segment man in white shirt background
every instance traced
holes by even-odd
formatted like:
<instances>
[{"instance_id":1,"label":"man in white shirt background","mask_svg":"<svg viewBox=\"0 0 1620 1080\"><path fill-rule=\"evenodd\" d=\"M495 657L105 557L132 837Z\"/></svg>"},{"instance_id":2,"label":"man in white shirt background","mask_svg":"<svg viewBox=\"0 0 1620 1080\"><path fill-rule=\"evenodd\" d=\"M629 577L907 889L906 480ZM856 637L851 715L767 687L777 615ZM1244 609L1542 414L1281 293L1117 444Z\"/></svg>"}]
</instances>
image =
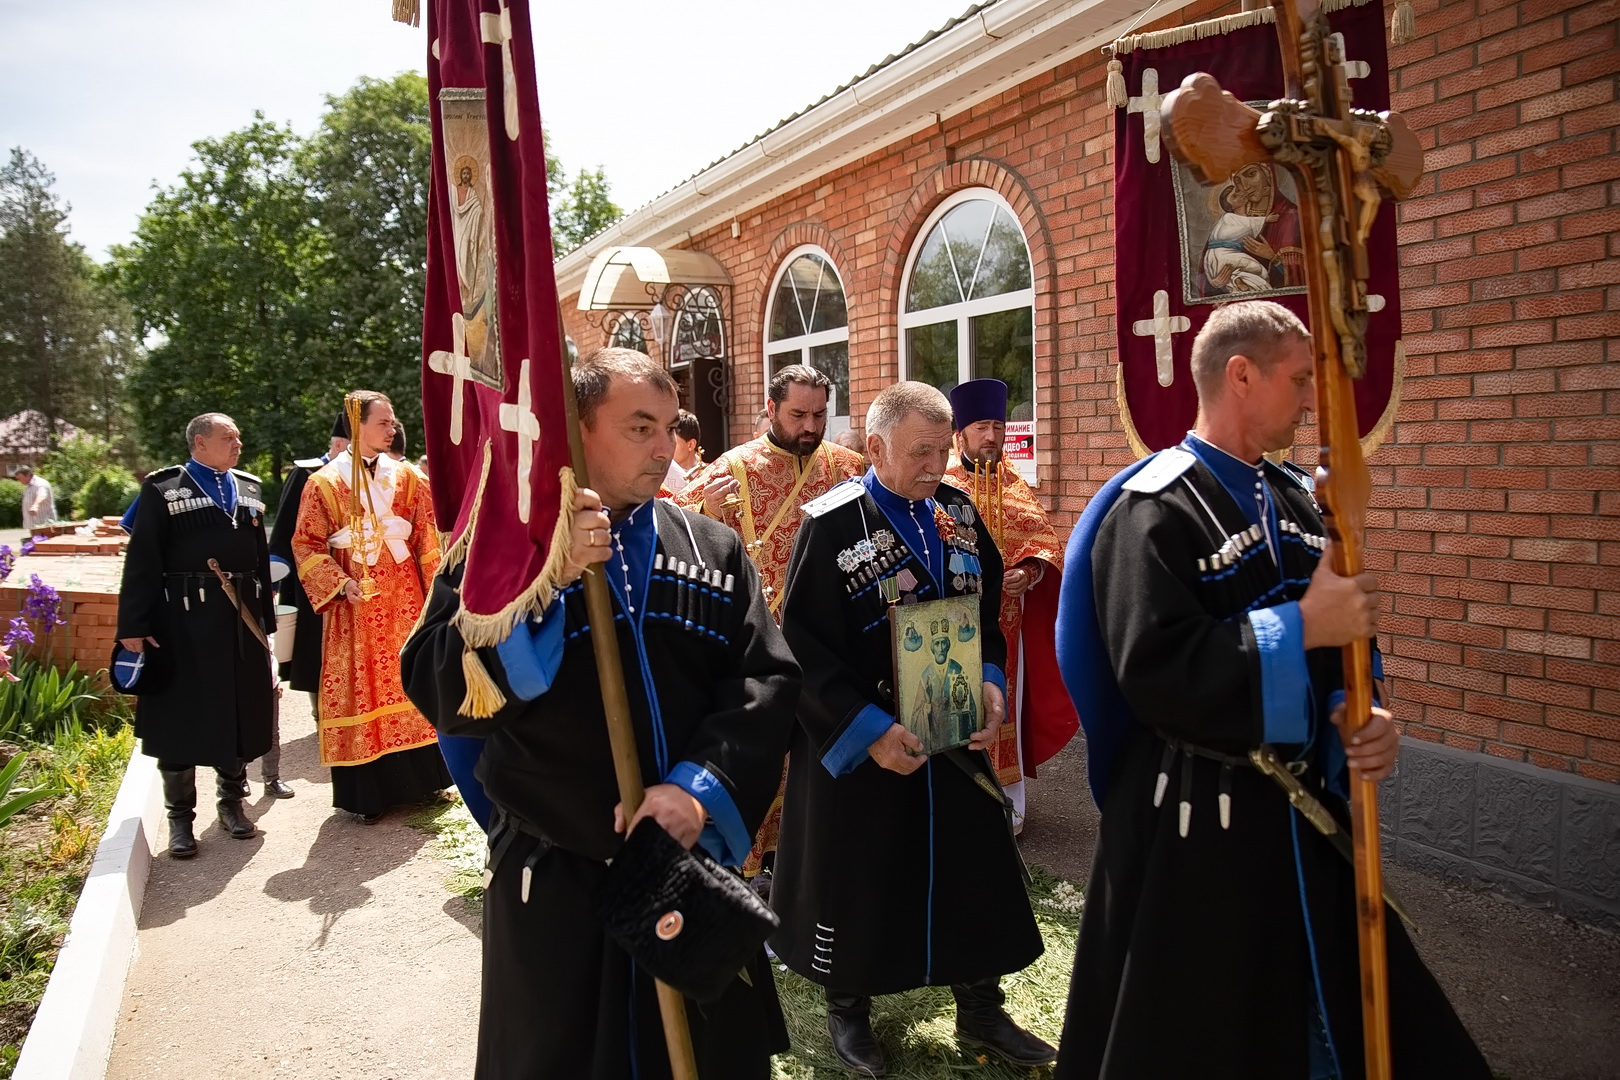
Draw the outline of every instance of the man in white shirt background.
<instances>
[{"instance_id":1,"label":"man in white shirt background","mask_svg":"<svg viewBox=\"0 0 1620 1080\"><path fill-rule=\"evenodd\" d=\"M54 501L54 493L48 480L35 474L31 467L25 465L16 470L15 479L24 486L22 501L22 528L30 531L35 527L55 522L57 518Z\"/></svg>"}]
</instances>

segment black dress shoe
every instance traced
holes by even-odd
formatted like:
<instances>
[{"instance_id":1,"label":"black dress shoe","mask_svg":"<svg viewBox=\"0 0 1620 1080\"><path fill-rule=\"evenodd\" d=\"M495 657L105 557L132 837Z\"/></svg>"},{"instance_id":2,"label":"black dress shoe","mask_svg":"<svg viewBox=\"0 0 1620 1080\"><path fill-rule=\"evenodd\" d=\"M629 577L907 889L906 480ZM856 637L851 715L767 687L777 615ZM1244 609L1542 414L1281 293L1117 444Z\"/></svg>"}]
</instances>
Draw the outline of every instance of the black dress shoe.
<instances>
[{"instance_id":1,"label":"black dress shoe","mask_svg":"<svg viewBox=\"0 0 1620 1080\"><path fill-rule=\"evenodd\" d=\"M276 798L286 799L294 797L296 793L290 786L277 777L264 781L265 793Z\"/></svg>"},{"instance_id":2,"label":"black dress shoe","mask_svg":"<svg viewBox=\"0 0 1620 1080\"><path fill-rule=\"evenodd\" d=\"M956 1035L960 1044L970 1048L987 1050L1015 1066L1034 1067L1055 1062L1057 1055L1056 1049L1038 1037L1022 1030L1003 1010L997 1009L997 1016L990 1018L981 1013L967 1017L959 1012L956 1023Z\"/></svg>"},{"instance_id":3,"label":"black dress shoe","mask_svg":"<svg viewBox=\"0 0 1620 1080\"><path fill-rule=\"evenodd\" d=\"M843 1065L861 1077L881 1077L886 1075L886 1064L883 1051L870 1026L870 998L828 994L828 1030L834 1054Z\"/></svg>"},{"instance_id":4,"label":"black dress shoe","mask_svg":"<svg viewBox=\"0 0 1620 1080\"><path fill-rule=\"evenodd\" d=\"M234 839L248 839L255 835L257 827L243 814L240 801L220 801L218 805L218 824Z\"/></svg>"}]
</instances>

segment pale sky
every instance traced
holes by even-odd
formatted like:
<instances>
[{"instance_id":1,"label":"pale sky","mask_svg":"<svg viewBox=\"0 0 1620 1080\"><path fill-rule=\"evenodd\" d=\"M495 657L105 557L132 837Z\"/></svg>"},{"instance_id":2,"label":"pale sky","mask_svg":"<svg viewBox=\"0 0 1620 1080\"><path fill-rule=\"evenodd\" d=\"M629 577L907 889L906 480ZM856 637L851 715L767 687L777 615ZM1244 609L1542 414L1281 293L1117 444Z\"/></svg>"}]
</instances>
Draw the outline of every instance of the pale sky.
<instances>
[{"instance_id":1,"label":"pale sky","mask_svg":"<svg viewBox=\"0 0 1620 1080\"><path fill-rule=\"evenodd\" d=\"M58 194L71 204L71 235L99 260L111 244L127 241L156 183L171 186L192 160L191 142L246 126L256 109L306 135L315 129L327 94L340 94L363 75L383 77L424 66L426 30L392 23L388 0L0 0L0 40L6 43L0 71L0 150L23 145L56 174ZM542 115L566 168L605 166L618 205L634 209L968 8L970 0L817 0L790 4L777 0L531 0Z\"/></svg>"}]
</instances>

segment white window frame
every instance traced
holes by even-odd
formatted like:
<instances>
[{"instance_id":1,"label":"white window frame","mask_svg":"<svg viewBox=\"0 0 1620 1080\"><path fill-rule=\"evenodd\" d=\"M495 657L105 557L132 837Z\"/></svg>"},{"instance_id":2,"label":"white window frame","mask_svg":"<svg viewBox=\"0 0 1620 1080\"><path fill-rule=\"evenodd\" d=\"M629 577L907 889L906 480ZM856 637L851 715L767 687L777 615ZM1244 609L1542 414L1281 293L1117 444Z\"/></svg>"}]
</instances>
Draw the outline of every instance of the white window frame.
<instances>
[{"instance_id":1,"label":"white window frame","mask_svg":"<svg viewBox=\"0 0 1620 1080\"><path fill-rule=\"evenodd\" d=\"M762 377L767 395L770 380L771 357L797 349L800 355L799 363L811 366L809 358L811 348L848 341L850 337L848 319L849 295L837 263L826 250L816 244L803 244L789 251L780 261L767 291L761 335L762 349ZM846 324L842 327L772 341L769 336L778 289L790 266L799 258L808 254L819 256L831 270L845 299ZM844 401L846 416L832 415L837 403L835 385L829 395L828 435L837 434L851 426L850 402Z\"/></svg>"},{"instance_id":2,"label":"white window frame","mask_svg":"<svg viewBox=\"0 0 1620 1080\"><path fill-rule=\"evenodd\" d=\"M1033 329L1035 301L1033 256L1019 216L1010 203L994 189L975 187L955 191L934 208L916 234L906 260L898 294L898 367L902 380L910 378L908 332L912 329L955 320L957 331L958 383L972 378L970 320L977 316L1024 307L1031 309ZM911 274L923 246L939 222L954 208L969 201L990 201L1004 209L1018 228L1023 241L1032 284L1030 288L910 312L906 310ZM1035 444L1037 460L1041 441L1039 430L1040 405L1038 379L1033 378L1034 352L1032 348L1031 418L1035 423ZM1030 464L1019 463L1021 476L1033 486L1037 484L1037 470Z\"/></svg>"}]
</instances>

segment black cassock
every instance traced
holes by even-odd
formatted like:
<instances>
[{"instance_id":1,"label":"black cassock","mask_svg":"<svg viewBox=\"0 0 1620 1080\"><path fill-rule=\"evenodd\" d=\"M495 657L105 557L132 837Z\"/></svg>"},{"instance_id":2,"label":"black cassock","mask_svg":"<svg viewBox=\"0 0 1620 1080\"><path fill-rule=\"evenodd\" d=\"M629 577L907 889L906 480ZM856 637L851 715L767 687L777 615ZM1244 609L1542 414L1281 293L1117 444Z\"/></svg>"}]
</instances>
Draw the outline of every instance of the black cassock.
<instances>
[{"instance_id":1,"label":"black cassock","mask_svg":"<svg viewBox=\"0 0 1620 1080\"><path fill-rule=\"evenodd\" d=\"M487 736L477 773L497 811L484 913L484 960L478 1078L578 1077L602 1080L666 1078L669 1070L653 985L602 932L592 905L594 892L621 840L611 829L617 794L583 590L576 582L540 619L518 626L506 643L477 652L507 700L494 718L474 721L457 713L465 691L462 637L451 623L464 566L437 577L424 619L402 653L403 684L412 701L444 733ZM645 784L677 783L702 800L711 817L701 842L712 856L739 866L775 794L799 687L799 672L761 595L758 577L735 532L660 500L643 505L613 529L617 556L602 568L615 599L615 624ZM703 1080L763 1080L770 1075L770 1056L789 1047L769 965L763 950L716 1003L686 1003Z\"/></svg>"},{"instance_id":2,"label":"black cassock","mask_svg":"<svg viewBox=\"0 0 1620 1080\"><path fill-rule=\"evenodd\" d=\"M1259 1080L1363 1075L1355 897L1351 865L1289 803L1275 782L1247 765L1248 750L1269 742L1349 832L1343 750L1327 717L1343 677L1338 648L1304 651L1296 607L1321 556L1323 528L1310 493L1280 468L1248 465L1190 437L1188 442L1149 461L1122 491L1123 474L1098 493L1071 540L1058 622L1060 659L1088 732L1088 765L1102 811L1098 849L1086 900L1056 1076L1064 1080L1186 1076ZM1395 1076L1488 1079L1489 1070L1394 914L1386 908Z\"/></svg>"},{"instance_id":3,"label":"black cassock","mask_svg":"<svg viewBox=\"0 0 1620 1080\"><path fill-rule=\"evenodd\" d=\"M805 675L794 734L771 900L783 923L771 946L792 970L834 991L871 996L931 985L975 982L1020 970L1040 955L1043 947L1024 886L1021 863L1001 801L974 778L981 777L998 793L986 754L959 749L932 756L918 771L904 777L871 761L866 748L893 723L891 631L881 579L913 584L900 602L970 594L982 579L980 631L987 677L1004 682L1005 642L998 627L1003 561L965 494L943 483L933 499L912 503L886 491L871 473L808 504L789 567L782 628ZM937 501L950 513L958 544L941 544L932 505Z\"/></svg>"},{"instance_id":4,"label":"black cassock","mask_svg":"<svg viewBox=\"0 0 1620 1080\"><path fill-rule=\"evenodd\" d=\"M284 481L274 525L269 535L269 552L272 558L281 560L290 570L277 584L281 604L294 606L297 611L292 659L280 666L280 675L293 690L319 692L322 655L323 617L314 611L301 582L291 548L291 540L296 528L302 493L309 477L327 463L325 458L297 460Z\"/></svg>"},{"instance_id":5,"label":"black cassock","mask_svg":"<svg viewBox=\"0 0 1620 1080\"><path fill-rule=\"evenodd\" d=\"M207 563L211 557L228 573L239 598L266 632L273 627L262 492L256 477L231 469L238 495L234 516L226 513L183 466L175 466L150 473L143 483L133 531L127 548L119 600L118 637L154 637L174 675L162 692L141 694L136 699L135 728L145 754L173 766L206 765L233 771L239 762L261 757L270 746L273 698L271 662L266 649L242 621Z\"/></svg>"}]
</instances>

